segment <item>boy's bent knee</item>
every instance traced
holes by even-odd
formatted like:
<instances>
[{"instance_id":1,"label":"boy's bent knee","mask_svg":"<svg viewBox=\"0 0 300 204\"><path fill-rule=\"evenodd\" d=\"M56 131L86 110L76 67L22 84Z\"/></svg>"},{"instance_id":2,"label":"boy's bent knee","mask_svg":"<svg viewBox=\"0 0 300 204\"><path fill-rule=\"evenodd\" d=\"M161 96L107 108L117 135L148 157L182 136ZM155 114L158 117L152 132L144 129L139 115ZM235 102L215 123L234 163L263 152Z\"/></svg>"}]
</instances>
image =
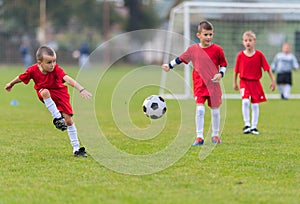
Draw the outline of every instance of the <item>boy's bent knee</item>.
<instances>
[{"instance_id":1,"label":"boy's bent knee","mask_svg":"<svg viewBox=\"0 0 300 204\"><path fill-rule=\"evenodd\" d=\"M67 114L63 113L63 116L65 120L67 126L69 126L73 125L74 122L73 121L72 116Z\"/></svg>"},{"instance_id":2,"label":"boy's bent knee","mask_svg":"<svg viewBox=\"0 0 300 204\"><path fill-rule=\"evenodd\" d=\"M49 98L50 97L50 93L48 89L41 89L39 92L43 99Z\"/></svg>"}]
</instances>

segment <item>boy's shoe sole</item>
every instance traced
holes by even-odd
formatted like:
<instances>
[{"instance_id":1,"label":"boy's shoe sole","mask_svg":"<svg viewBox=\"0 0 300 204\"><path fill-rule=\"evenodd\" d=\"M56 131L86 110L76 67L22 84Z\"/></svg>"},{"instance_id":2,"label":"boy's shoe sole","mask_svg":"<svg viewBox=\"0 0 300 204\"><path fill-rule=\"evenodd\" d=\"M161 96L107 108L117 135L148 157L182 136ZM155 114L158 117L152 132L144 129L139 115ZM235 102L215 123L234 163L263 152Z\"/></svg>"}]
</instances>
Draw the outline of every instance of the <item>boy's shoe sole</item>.
<instances>
[{"instance_id":1,"label":"boy's shoe sole","mask_svg":"<svg viewBox=\"0 0 300 204\"><path fill-rule=\"evenodd\" d=\"M80 149L74 152L74 156L77 157L87 157L87 152L86 154L85 149L86 148L82 147Z\"/></svg>"},{"instance_id":2,"label":"boy's shoe sole","mask_svg":"<svg viewBox=\"0 0 300 204\"><path fill-rule=\"evenodd\" d=\"M67 126L63 117L59 117L61 118L55 118L53 119L53 123L57 129L59 129L63 131L67 130Z\"/></svg>"},{"instance_id":3,"label":"boy's shoe sole","mask_svg":"<svg viewBox=\"0 0 300 204\"><path fill-rule=\"evenodd\" d=\"M259 131L255 128L252 128L251 131L251 133L255 135L259 135Z\"/></svg>"},{"instance_id":4,"label":"boy's shoe sole","mask_svg":"<svg viewBox=\"0 0 300 204\"><path fill-rule=\"evenodd\" d=\"M192 146L198 146L203 145L204 141L204 139L202 138L196 138L196 139Z\"/></svg>"},{"instance_id":5,"label":"boy's shoe sole","mask_svg":"<svg viewBox=\"0 0 300 204\"><path fill-rule=\"evenodd\" d=\"M245 126L243 129L243 133L246 134L250 134L251 132L251 127L249 126Z\"/></svg>"}]
</instances>

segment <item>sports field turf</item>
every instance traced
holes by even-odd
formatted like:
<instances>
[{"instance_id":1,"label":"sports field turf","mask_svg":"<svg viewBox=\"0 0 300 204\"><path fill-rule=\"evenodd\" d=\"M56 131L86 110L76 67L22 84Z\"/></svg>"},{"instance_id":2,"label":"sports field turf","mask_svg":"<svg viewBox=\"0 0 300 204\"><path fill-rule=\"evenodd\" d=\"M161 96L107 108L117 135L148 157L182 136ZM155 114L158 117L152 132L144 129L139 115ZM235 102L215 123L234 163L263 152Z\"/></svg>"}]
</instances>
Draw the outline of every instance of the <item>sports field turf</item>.
<instances>
[{"instance_id":1,"label":"sports field turf","mask_svg":"<svg viewBox=\"0 0 300 204\"><path fill-rule=\"evenodd\" d=\"M299 123L300 113L299 109L300 99L287 100L273 99L260 105L259 136L242 134L243 123L241 113L241 100L227 99L224 103L223 111L224 125L221 138L223 143L216 146L204 160L199 159L200 152L203 147L189 147L184 155L169 167L156 172L143 175L135 175L128 173L118 173L113 167L121 168L123 164L118 165L119 159L112 155L110 159L115 166L109 168L92 155L87 158L77 158L73 157L70 143L66 132L62 132L54 128L51 116L42 103L38 101L31 83L29 85L19 84L14 87L11 93L5 92L3 88L7 82L23 71L22 66L11 66L1 65L0 70L0 127L0 148L1 154L0 177L0 203L50 203L160 203L164 204L185 203L228 203L233 204L237 203L294 204L300 203L299 149L300 127ZM182 123L187 131L187 138L194 139L194 102L190 100L180 103L175 100L167 100L168 110L162 121L165 121L165 127L161 133L154 138L139 140L125 136L118 128L113 119L111 111L114 90L116 85L131 71L130 66L111 68L99 85L99 89L95 95L95 111L99 124L107 138L116 148L128 153L138 155L145 155L154 153L166 148L174 139ZM149 121L143 114L141 107L142 100L146 95L157 94L157 87L147 87L139 89L132 97L130 101L123 100L129 103L130 116L137 129L147 127L151 125ZM223 81L227 93L232 93L232 71L228 70L227 74ZM300 72L294 73L295 83L292 89L294 93L300 93ZM81 115L76 114L79 110L75 109L74 121L79 125L79 137L85 141L80 130ZM67 66L63 66L72 77L76 78L78 69ZM207 107L205 118L205 129L208 130L210 125L210 113ZM144 75L140 74L141 78L160 78L146 70ZM267 93L269 78L265 72L263 84ZM185 112L189 119L182 122L180 116L180 110ZM141 168L139 164L128 166L127 170ZM18 100L18 105L9 105L13 99ZM89 145L83 143L89 154ZM187 104L188 108L179 107ZM206 138L206 144L211 142ZM173 149L175 153L180 150Z\"/></svg>"}]
</instances>

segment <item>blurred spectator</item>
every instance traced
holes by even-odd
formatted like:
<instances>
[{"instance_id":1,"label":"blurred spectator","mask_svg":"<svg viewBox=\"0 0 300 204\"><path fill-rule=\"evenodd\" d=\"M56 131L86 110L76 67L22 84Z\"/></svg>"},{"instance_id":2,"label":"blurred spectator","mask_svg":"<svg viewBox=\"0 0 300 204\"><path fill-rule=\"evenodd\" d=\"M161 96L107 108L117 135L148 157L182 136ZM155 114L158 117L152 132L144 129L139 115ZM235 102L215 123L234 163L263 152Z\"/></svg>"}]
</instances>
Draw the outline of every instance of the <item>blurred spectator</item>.
<instances>
[{"instance_id":1,"label":"blurred spectator","mask_svg":"<svg viewBox=\"0 0 300 204\"><path fill-rule=\"evenodd\" d=\"M89 66L89 59L90 51L87 43L86 42L82 42L80 47L79 50L80 54L79 59L79 67L85 66Z\"/></svg>"},{"instance_id":2,"label":"blurred spectator","mask_svg":"<svg viewBox=\"0 0 300 204\"><path fill-rule=\"evenodd\" d=\"M32 65L32 56L30 42L28 38L24 37L22 40L22 42L19 48L20 53L22 57L24 63L24 67L27 68Z\"/></svg>"},{"instance_id":3,"label":"blurred spectator","mask_svg":"<svg viewBox=\"0 0 300 204\"><path fill-rule=\"evenodd\" d=\"M272 71L277 73L277 78L276 80L280 94L282 99L288 99L290 96L291 89L292 83L292 69L297 70L299 69L299 65L296 57L291 51L291 45L288 43L284 43L282 46L282 51L276 54L271 65Z\"/></svg>"}]
</instances>

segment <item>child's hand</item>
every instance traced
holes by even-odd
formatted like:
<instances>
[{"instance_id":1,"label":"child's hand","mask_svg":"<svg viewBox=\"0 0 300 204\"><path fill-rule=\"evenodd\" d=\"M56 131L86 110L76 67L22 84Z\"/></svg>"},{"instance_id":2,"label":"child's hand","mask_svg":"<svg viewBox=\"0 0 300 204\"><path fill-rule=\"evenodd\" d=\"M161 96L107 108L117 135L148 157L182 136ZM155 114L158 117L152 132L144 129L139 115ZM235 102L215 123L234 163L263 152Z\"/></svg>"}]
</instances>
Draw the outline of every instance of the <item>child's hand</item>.
<instances>
[{"instance_id":1,"label":"child's hand","mask_svg":"<svg viewBox=\"0 0 300 204\"><path fill-rule=\"evenodd\" d=\"M85 99L89 99L92 95L91 93L84 89L84 90L80 92L81 97Z\"/></svg>"},{"instance_id":2,"label":"child's hand","mask_svg":"<svg viewBox=\"0 0 300 204\"><path fill-rule=\"evenodd\" d=\"M240 90L239 89L238 85L235 83L234 82L233 89L236 91Z\"/></svg>"},{"instance_id":3,"label":"child's hand","mask_svg":"<svg viewBox=\"0 0 300 204\"><path fill-rule=\"evenodd\" d=\"M9 84L6 84L5 89L6 91L10 92L12 88L13 87L11 83L7 83Z\"/></svg>"},{"instance_id":4,"label":"child's hand","mask_svg":"<svg viewBox=\"0 0 300 204\"><path fill-rule=\"evenodd\" d=\"M233 87L235 91L238 91L239 89L238 85L234 85L234 87Z\"/></svg>"},{"instance_id":5,"label":"child's hand","mask_svg":"<svg viewBox=\"0 0 300 204\"><path fill-rule=\"evenodd\" d=\"M270 85L271 92L272 90L273 92L276 88L276 84L273 80Z\"/></svg>"},{"instance_id":6,"label":"child's hand","mask_svg":"<svg viewBox=\"0 0 300 204\"><path fill-rule=\"evenodd\" d=\"M217 73L217 75L216 73L212 79L211 78L212 82L217 83L221 80L222 76L222 74L221 73Z\"/></svg>"},{"instance_id":7,"label":"child's hand","mask_svg":"<svg viewBox=\"0 0 300 204\"><path fill-rule=\"evenodd\" d=\"M169 65L168 64L164 64L161 66L164 71L168 72L170 69Z\"/></svg>"}]
</instances>

